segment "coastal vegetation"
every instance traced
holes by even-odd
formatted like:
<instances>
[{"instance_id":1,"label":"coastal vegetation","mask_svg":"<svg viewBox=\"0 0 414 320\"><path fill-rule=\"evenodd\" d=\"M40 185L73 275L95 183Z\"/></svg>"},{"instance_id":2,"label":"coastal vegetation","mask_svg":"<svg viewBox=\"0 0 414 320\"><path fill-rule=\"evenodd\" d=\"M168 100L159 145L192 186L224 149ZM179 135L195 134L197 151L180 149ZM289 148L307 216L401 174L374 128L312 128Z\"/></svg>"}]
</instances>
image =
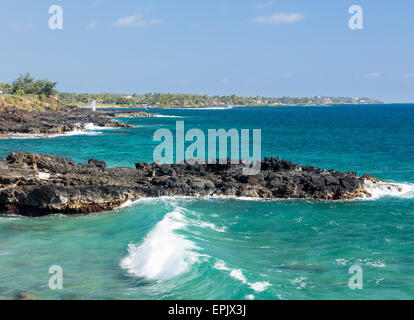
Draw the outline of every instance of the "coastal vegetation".
<instances>
[{"instance_id":1,"label":"coastal vegetation","mask_svg":"<svg viewBox=\"0 0 414 320\"><path fill-rule=\"evenodd\" d=\"M62 105L60 101L55 97L47 97L43 95L39 96L35 95L23 95L25 96L18 95L14 95L2 94L0 97L0 112L16 109L21 110L32 112L33 111L43 112L44 111L56 111L60 109Z\"/></svg>"},{"instance_id":2,"label":"coastal vegetation","mask_svg":"<svg viewBox=\"0 0 414 320\"><path fill-rule=\"evenodd\" d=\"M28 72L17 77L11 84L7 83L0 83L0 92L4 95L8 95L7 101L11 103L16 103L16 106L22 106L27 109L43 109L49 107L47 102L49 98L55 97L55 101L60 101L64 104L70 106L83 106L90 105L94 99L100 106L161 108L188 107L224 106L276 106L299 105L319 105L342 104L370 104L381 103L380 101L368 98L348 97L325 97L319 96L297 97L270 97L254 96L244 97L233 95L214 96L195 94L151 93L139 94L135 93L131 94L105 93L76 93L58 92L56 89L57 82L52 82L47 79L39 79L35 80ZM23 100L19 99L18 97L30 100L37 105L24 107ZM56 104L49 103L51 109L56 108Z\"/></svg>"},{"instance_id":3,"label":"coastal vegetation","mask_svg":"<svg viewBox=\"0 0 414 320\"><path fill-rule=\"evenodd\" d=\"M158 107L162 108L177 107L192 107L215 106L236 106L240 105L247 106L272 106L295 105L317 105L340 104L372 104L381 102L373 99L365 98L329 97L322 97L318 96L312 97L259 97L261 96L242 97L234 95L226 96L215 96L192 94L151 93L141 94L116 94L112 93L92 94L59 93L59 97L65 104L72 105L86 105L92 100L96 100L99 105L113 105L125 107Z\"/></svg>"},{"instance_id":4,"label":"coastal vegetation","mask_svg":"<svg viewBox=\"0 0 414 320\"><path fill-rule=\"evenodd\" d=\"M30 73L21 74L21 75L13 81L11 85L7 83L0 83L0 89L4 92L10 93L15 95L22 96L28 94L50 97L56 95L57 92L55 88L58 82L52 82L46 79L40 79L36 80L31 77Z\"/></svg>"},{"instance_id":5,"label":"coastal vegetation","mask_svg":"<svg viewBox=\"0 0 414 320\"><path fill-rule=\"evenodd\" d=\"M57 82L52 82L46 79L40 79L36 80L28 73L21 75L12 82L12 84L0 82L0 111L14 109L18 109L28 111L55 111L60 109L61 104L56 95L57 93L56 89L55 89Z\"/></svg>"}]
</instances>

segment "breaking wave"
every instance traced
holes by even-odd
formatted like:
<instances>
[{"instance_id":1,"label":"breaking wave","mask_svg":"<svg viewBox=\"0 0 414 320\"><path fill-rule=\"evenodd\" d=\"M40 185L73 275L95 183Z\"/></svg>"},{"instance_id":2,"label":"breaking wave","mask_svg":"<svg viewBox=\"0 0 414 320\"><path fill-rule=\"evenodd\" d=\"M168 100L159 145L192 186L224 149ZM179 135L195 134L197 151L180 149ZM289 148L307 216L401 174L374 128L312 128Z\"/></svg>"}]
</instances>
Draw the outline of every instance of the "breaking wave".
<instances>
[{"instance_id":1,"label":"breaking wave","mask_svg":"<svg viewBox=\"0 0 414 320\"><path fill-rule=\"evenodd\" d=\"M256 292L262 292L266 290L266 289L272 285L268 282L267 281L259 282L249 282L244 274L242 269L230 269L230 268L226 266L225 262L221 260L217 260L216 264L214 266L215 269L223 271L228 271L230 276L231 277L242 282L244 284L248 286L253 290Z\"/></svg>"},{"instance_id":2,"label":"breaking wave","mask_svg":"<svg viewBox=\"0 0 414 320\"><path fill-rule=\"evenodd\" d=\"M58 134L29 134L25 133L13 134L9 135L9 139L47 139L63 137L83 135L94 136L102 134L103 133L99 131L114 129L114 127L107 127L97 126L92 123L88 123L84 125L84 129L78 129ZM80 126L82 124L77 124Z\"/></svg>"},{"instance_id":3,"label":"breaking wave","mask_svg":"<svg viewBox=\"0 0 414 320\"><path fill-rule=\"evenodd\" d=\"M97 126L92 123L87 123L86 125L85 123L85 127L84 125L85 130L93 131L106 130L111 130L115 129L115 127L111 127Z\"/></svg>"},{"instance_id":4,"label":"breaking wave","mask_svg":"<svg viewBox=\"0 0 414 320\"><path fill-rule=\"evenodd\" d=\"M167 213L164 217L150 232L145 238L141 244L130 244L128 248L128 254L121 262L121 267L127 270L129 274L153 280L168 280L188 271L193 263L198 262L201 254L196 251L198 247L183 235L176 233L176 231L185 229L188 224L188 220L184 217L182 208L176 208L174 211Z\"/></svg>"},{"instance_id":5,"label":"breaking wave","mask_svg":"<svg viewBox=\"0 0 414 320\"><path fill-rule=\"evenodd\" d=\"M375 183L366 179L364 185L365 190L369 192L373 196L370 198L363 198L366 199L370 199L375 200L386 196L402 198L408 199L414 197L414 184L406 183L393 183L379 182Z\"/></svg>"},{"instance_id":6,"label":"breaking wave","mask_svg":"<svg viewBox=\"0 0 414 320\"><path fill-rule=\"evenodd\" d=\"M72 136L83 135L95 136L101 134L101 132L94 132L83 130L74 130L72 131L67 132L60 134L17 134L9 135L10 139L48 139L55 138Z\"/></svg>"},{"instance_id":7,"label":"breaking wave","mask_svg":"<svg viewBox=\"0 0 414 320\"><path fill-rule=\"evenodd\" d=\"M154 114L156 117L161 118L185 118L181 116L170 115L166 115Z\"/></svg>"}]
</instances>

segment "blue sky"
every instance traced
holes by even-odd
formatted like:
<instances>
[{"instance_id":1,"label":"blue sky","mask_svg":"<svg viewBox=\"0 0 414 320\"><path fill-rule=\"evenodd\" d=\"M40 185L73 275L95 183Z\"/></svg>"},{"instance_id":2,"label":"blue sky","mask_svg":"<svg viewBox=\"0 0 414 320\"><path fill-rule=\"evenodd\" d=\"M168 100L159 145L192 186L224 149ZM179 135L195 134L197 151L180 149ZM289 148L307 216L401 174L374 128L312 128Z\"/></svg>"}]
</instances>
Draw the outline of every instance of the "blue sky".
<instances>
[{"instance_id":1,"label":"blue sky","mask_svg":"<svg viewBox=\"0 0 414 320\"><path fill-rule=\"evenodd\" d=\"M156 1L108 0L3 0L0 12L0 81L11 81L19 74L27 71L36 77L45 77L58 82L58 90L80 92L116 92L131 93L160 92L283 96L327 95L332 96L362 96L378 98L388 102L414 102L414 0L314 0L160 0ZM356 4L364 9L364 30L349 30L349 7ZM56 4L63 7L63 30L50 30L48 26L50 6Z\"/></svg>"}]
</instances>

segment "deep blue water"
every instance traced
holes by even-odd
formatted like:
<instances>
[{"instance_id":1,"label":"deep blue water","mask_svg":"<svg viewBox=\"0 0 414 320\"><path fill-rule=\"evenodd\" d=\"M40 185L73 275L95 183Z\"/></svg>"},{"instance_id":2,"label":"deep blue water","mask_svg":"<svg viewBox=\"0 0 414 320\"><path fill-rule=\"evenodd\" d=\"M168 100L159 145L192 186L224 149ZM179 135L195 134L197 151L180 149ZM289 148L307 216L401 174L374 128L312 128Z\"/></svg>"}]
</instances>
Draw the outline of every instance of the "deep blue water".
<instances>
[{"instance_id":1,"label":"deep blue water","mask_svg":"<svg viewBox=\"0 0 414 320\"><path fill-rule=\"evenodd\" d=\"M223 110L155 110L151 112L174 117L121 119L138 127L92 131L87 135L75 135L43 139L20 139L0 140L0 157L6 157L11 151L25 151L69 157L79 162L85 162L92 157L106 161L109 166L132 166L139 161L152 162L153 151L158 142L152 142L154 131L160 128L174 129L177 121L184 121L186 129L262 129L262 156L277 156L293 162L346 171L355 171L360 175L367 173L379 178L404 184L407 192L397 195L380 194L373 200L359 200L339 202L299 201L250 201L206 199L174 199L144 200L112 212L89 216L47 217L37 219L0 217L0 298L14 298L19 291L28 291L38 298L57 299L102 299L106 298L145 299L395 299L414 298L414 204L412 186L414 182L414 105L375 105L365 106L236 108ZM52 291L48 287L50 265L61 265L64 273L64 290ZM348 287L349 267L359 265L363 271L363 290L352 290Z\"/></svg>"}]
</instances>

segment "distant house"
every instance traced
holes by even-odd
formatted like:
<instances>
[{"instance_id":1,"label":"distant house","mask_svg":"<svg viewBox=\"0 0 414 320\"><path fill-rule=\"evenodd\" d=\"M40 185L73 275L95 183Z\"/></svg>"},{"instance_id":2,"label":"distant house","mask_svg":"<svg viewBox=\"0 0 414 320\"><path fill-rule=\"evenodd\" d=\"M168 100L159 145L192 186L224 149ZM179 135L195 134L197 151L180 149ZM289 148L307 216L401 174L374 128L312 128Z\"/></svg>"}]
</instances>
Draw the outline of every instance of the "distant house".
<instances>
[{"instance_id":1,"label":"distant house","mask_svg":"<svg viewBox=\"0 0 414 320\"><path fill-rule=\"evenodd\" d=\"M9 91L3 90L2 93L5 94L9 94Z\"/></svg>"}]
</instances>

